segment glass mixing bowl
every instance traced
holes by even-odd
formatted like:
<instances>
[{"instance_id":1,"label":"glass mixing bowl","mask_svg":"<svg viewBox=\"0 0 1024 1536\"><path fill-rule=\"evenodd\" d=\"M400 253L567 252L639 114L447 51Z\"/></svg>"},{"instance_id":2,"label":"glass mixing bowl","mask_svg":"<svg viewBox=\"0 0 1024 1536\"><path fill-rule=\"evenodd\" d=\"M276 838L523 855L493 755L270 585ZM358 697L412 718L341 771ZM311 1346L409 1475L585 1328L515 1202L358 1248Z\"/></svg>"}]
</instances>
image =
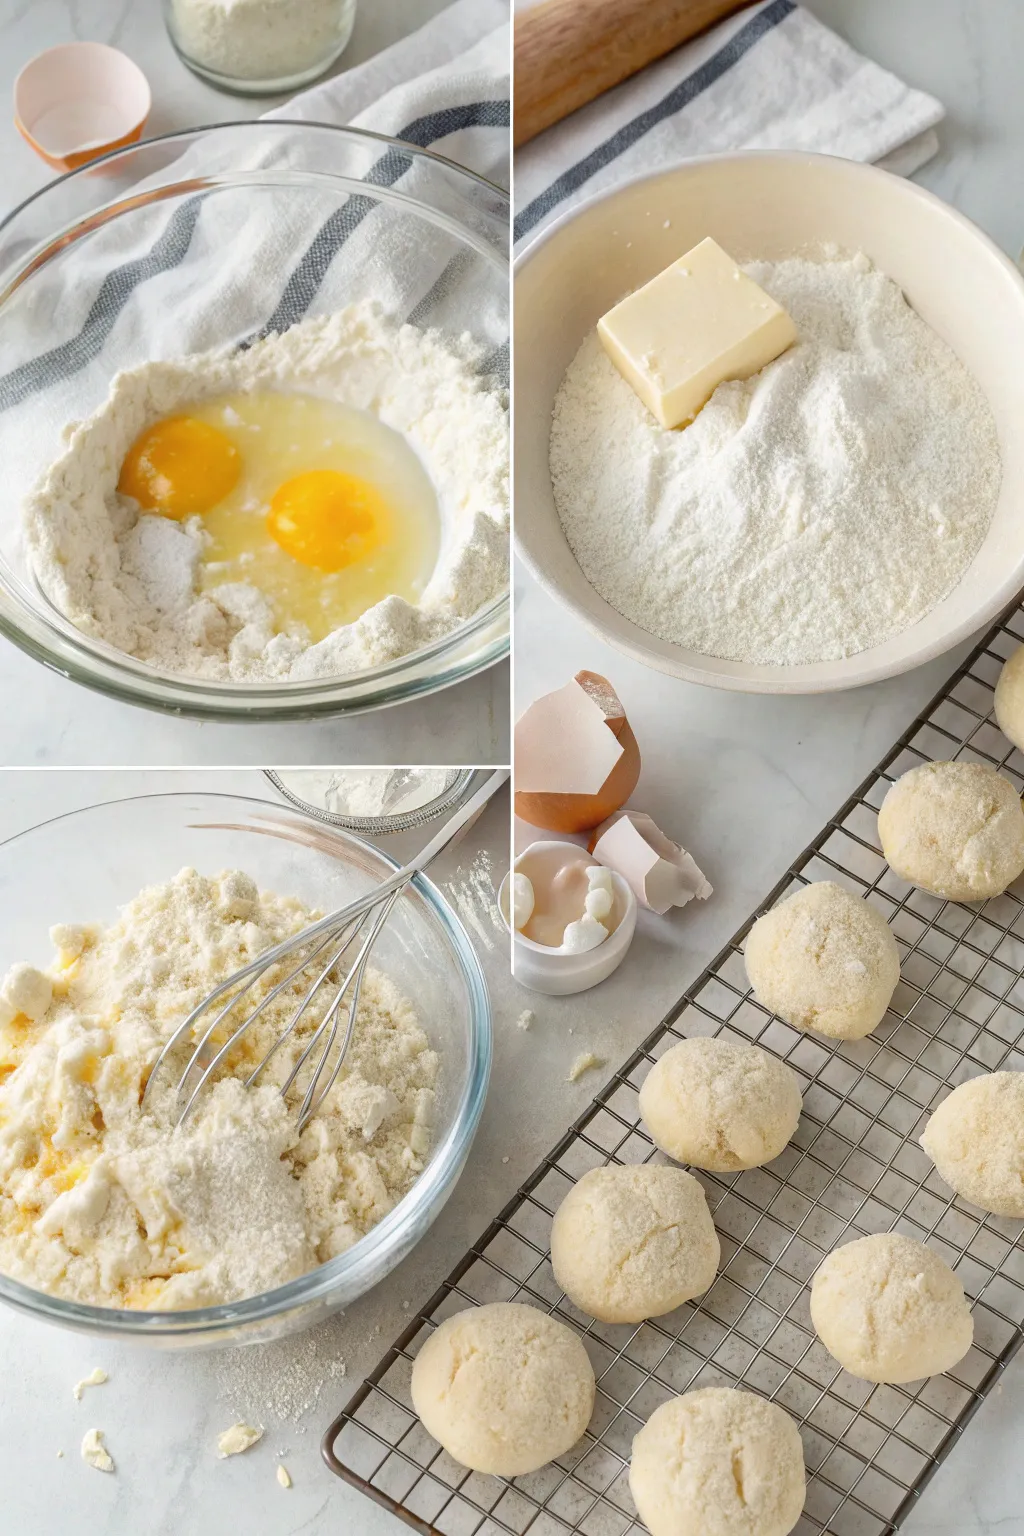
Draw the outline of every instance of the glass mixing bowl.
<instances>
[{"instance_id":1,"label":"glass mixing bowl","mask_svg":"<svg viewBox=\"0 0 1024 1536\"><path fill-rule=\"evenodd\" d=\"M452 336L470 332L485 349L484 372L507 384L509 203L506 193L453 163L404 143L355 129L265 120L175 134L121 150L51 183L0 222L0 448L6 488L0 514L0 632L62 675L125 701L200 718L278 720L363 712L427 694L468 678L508 654L510 609L506 592L455 631L409 655L346 677L248 684L217 682L160 671L80 631L52 605L37 583L24 543L20 509L24 497L63 449L68 424L91 416L105 400L116 371L222 345L236 345L364 298L377 299L387 311Z\"/></svg>"},{"instance_id":2,"label":"glass mixing bowl","mask_svg":"<svg viewBox=\"0 0 1024 1536\"><path fill-rule=\"evenodd\" d=\"M432 882L420 875L398 900L374 947L373 961L409 998L441 1059L435 1142L425 1171L395 1209L347 1252L284 1286L243 1301L179 1312L144 1312L89 1306L45 1294L0 1274L0 1299L35 1317L94 1334L167 1346L212 1346L265 1341L314 1324L370 1289L403 1259L426 1232L450 1194L465 1164L485 1100L491 1057L491 1019L486 984L467 933ZM246 870L263 888L300 898L327 911L342 905L392 874L397 865L378 850L343 830L335 830L337 857L252 830L271 822L295 822L288 808L257 800L216 794L179 792L104 803L56 818L0 843L0 974L17 959L44 966L53 960L47 929L56 922L106 922L146 885L170 879L185 865L211 874L232 866ZM211 828L202 823L236 824Z\"/></svg>"}]
</instances>

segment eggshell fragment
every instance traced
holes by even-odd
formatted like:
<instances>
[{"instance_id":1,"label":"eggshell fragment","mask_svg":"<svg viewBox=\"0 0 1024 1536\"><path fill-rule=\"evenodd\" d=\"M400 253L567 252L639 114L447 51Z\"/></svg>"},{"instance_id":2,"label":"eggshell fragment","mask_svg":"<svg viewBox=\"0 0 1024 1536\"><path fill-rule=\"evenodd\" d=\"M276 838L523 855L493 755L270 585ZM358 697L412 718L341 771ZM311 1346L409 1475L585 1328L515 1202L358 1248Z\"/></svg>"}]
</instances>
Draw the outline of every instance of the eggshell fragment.
<instances>
[{"instance_id":1,"label":"eggshell fragment","mask_svg":"<svg viewBox=\"0 0 1024 1536\"><path fill-rule=\"evenodd\" d=\"M622 806L634 790L640 774L640 752L620 701L609 681L597 673L582 671L568 684L532 704L517 723L515 733L515 812L521 819L550 831L583 832L598 826Z\"/></svg>"},{"instance_id":2,"label":"eggshell fragment","mask_svg":"<svg viewBox=\"0 0 1024 1536\"><path fill-rule=\"evenodd\" d=\"M589 851L625 879L641 904L661 915L671 906L682 906L692 899L705 900L712 894L712 888L690 855L663 833L646 813L631 810L615 813L593 832L588 845Z\"/></svg>"}]
</instances>

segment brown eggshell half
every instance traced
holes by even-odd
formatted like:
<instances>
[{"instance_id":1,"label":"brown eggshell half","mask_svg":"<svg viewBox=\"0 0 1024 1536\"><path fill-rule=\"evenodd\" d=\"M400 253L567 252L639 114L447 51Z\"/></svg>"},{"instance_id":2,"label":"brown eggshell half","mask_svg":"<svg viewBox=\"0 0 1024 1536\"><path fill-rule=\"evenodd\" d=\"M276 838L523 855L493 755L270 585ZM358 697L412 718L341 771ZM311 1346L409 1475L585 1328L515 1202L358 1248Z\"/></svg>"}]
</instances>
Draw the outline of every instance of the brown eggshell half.
<instances>
[{"instance_id":1,"label":"brown eggshell half","mask_svg":"<svg viewBox=\"0 0 1024 1536\"><path fill-rule=\"evenodd\" d=\"M597 685L606 697L614 699L620 712L606 715L606 725L616 737L624 751L599 791L593 794L529 793L517 791L514 797L515 814L521 819L542 829L564 833L579 833L591 830L619 810L634 791L640 776L641 762L638 744L610 683L598 674L583 672L576 674L576 681L595 697L594 689L587 684Z\"/></svg>"}]
</instances>

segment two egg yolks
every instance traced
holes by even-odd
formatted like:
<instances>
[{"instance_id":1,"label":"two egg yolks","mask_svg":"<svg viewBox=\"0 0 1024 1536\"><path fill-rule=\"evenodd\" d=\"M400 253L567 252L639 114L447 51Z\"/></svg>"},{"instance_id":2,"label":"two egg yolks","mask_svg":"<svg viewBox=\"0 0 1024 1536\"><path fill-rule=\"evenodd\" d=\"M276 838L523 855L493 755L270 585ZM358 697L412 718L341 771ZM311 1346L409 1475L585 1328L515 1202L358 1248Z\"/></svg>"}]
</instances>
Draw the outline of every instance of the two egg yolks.
<instances>
[{"instance_id":1,"label":"two egg yolks","mask_svg":"<svg viewBox=\"0 0 1024 1536\"><path fill-rule=\"evenodd\" d=\"M389 510L384 497L370 481L336 469L316 469L293 476L280 485L272 496L265 526L272 539L292 560L321 571L336 572L363 559L391 536ZM242 454L225 432L196 417L181 415L156 422L136 439L125 457L118 482L118 492L134 499L143 510L179 520L208 512L236 488L242 472Z\"/></svg>"}]
</instances>

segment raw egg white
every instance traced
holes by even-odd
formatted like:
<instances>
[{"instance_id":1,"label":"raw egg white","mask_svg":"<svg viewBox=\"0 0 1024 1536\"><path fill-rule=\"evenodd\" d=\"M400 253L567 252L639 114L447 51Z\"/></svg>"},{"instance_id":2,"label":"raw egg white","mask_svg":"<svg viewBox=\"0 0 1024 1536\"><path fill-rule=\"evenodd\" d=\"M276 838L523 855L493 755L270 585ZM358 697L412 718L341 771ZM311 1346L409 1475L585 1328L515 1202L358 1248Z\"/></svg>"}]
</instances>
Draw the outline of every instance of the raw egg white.
<instances>
[{"instance_id":1,"label":"raw egg white","mask_svg":"<svg viewBox=\"0 0 1024 1536\"><path fill-rule=\"evenodd\" d=\"M118 489L147 512L179 519L199 517L203 540L199 583L203 591L236 580L256 586L270 602L280 631L304 629L315 643L392 593L417 604L436 564L440 540L440 518L433 486L417 455L402 436L369 414L312 394L258 391L214 397L154 423L133 443L122 464Z\"/></svg>"}]
</instances>

